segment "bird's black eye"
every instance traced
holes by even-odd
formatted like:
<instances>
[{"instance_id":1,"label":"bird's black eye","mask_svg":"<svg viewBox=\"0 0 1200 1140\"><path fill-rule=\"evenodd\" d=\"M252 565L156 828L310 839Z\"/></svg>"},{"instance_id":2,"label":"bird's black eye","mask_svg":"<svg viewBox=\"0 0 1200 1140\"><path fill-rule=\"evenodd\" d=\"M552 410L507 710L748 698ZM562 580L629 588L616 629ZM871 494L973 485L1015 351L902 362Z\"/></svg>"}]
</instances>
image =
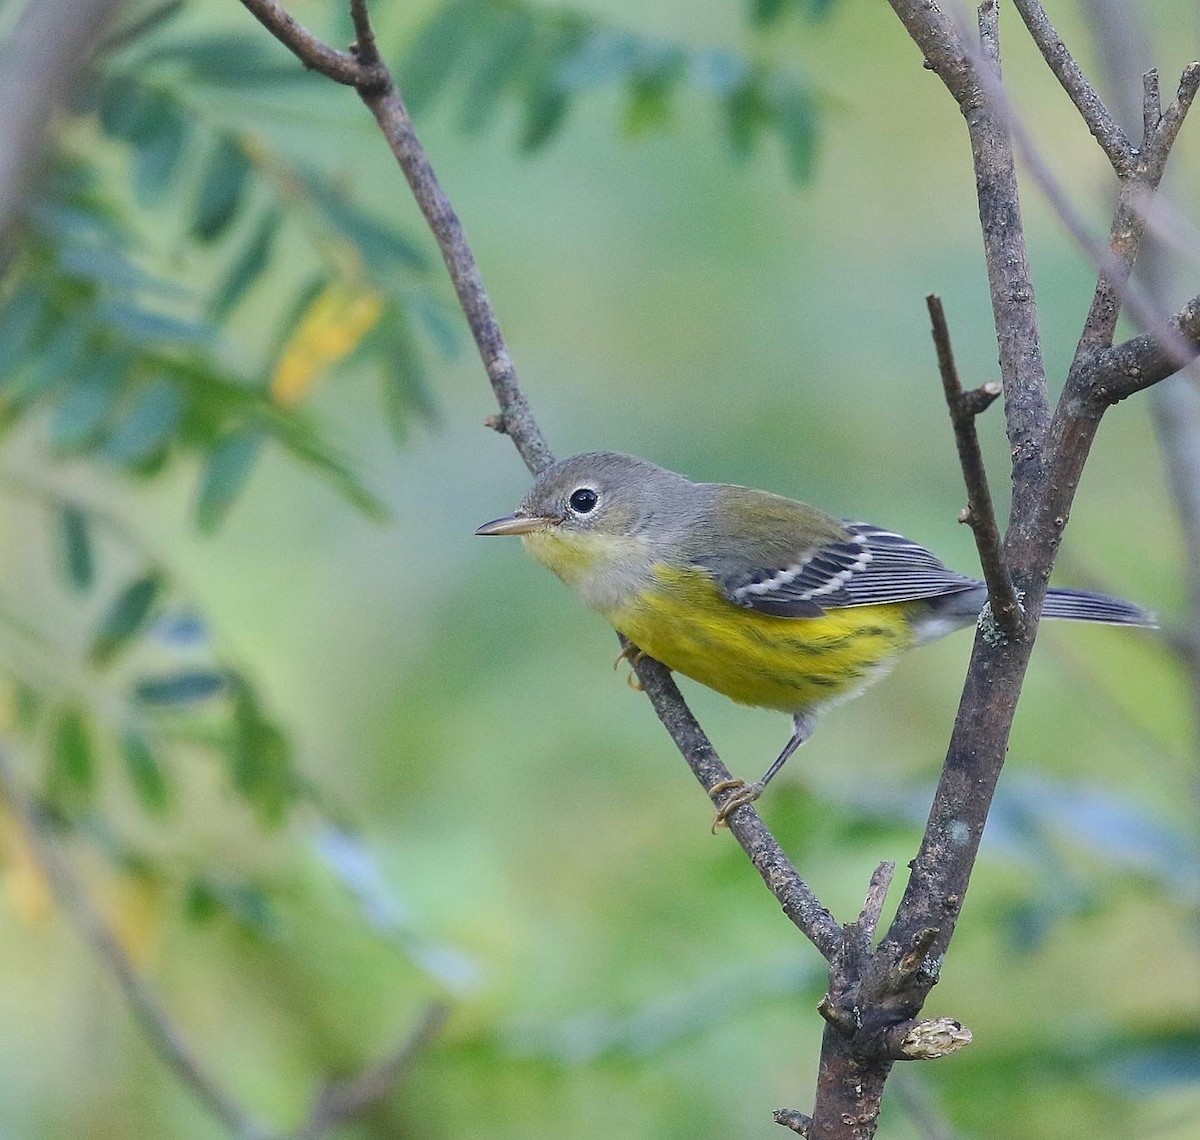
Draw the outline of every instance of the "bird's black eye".
<instances>
[{"instance_id":1,"label":"bird's black eye","mask_svg":"<svg viewBox=\"0 0 1200 1140\"><path fill-rule=\"evenodd\" d=\"M569 499L569 505L575 513L582 515L590 513L596 506L598 502L598 496L595 490L588 487L581 487L573 492Z\"/></svg>"}]
</instances>

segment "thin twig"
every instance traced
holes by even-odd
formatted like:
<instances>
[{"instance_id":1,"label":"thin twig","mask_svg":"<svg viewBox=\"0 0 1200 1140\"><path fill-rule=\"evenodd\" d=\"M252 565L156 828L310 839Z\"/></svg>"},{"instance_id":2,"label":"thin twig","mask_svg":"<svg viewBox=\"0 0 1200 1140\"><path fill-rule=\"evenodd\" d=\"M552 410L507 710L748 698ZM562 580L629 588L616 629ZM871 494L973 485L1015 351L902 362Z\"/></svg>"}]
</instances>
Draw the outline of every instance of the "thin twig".
<instances>
[{"instance_id":1,"label":"thin twig","mask_svg":"<svg viewBox=\"0 0 1200 1140\"><path fill-rule=\"evenodd\" d=\"M926 297L940 373L968 497L968 506L959 519L971 526L988 590L991 612L997 626L1007 638L1020 636L1023 623L1022 609L1007 566L974 418L1000 394L1000 385L987 385L968 393L964 391L955 364L948 326L940 297L932 294Z\"/></svg>"},{"instance_id":2,"label":"thin twig","mask_svg":"<svg viewBox=\"0 0 1200 1140\"><path fill-rule=\"evenodd\" d=\"M201 1064L160 1003L141 978L117 937L94 906L72 869L58 851L51 824L40 807L21 788L6 749L0 747L0 790L26 835L30 849L45 876L58 907L70 919L119 986L135 1020L155 1050L197 1098L229 1132L242 1140L264 1140L269 1134Z\"/></svg>"},{"instance_id":3,"label":"thin twig","mask_svg":"<svg viewBox=\"0 0 1200 1140\"><path fill-rule=\"evenodd\" d=\"M1147 73L1144 136L1133 163L1121 168L1121 191L1107 243L1096 237L1069 197L1009 99L997 68L991 65L987 35L977 50L965 35L961 39L965 53L973 60L983 96L995 107L1031 175L1085 256L1099 272L1099 279L1072 367L1076 370L1089 356L1111 344L1122 305L1143 331L1161 336L1179 369L1196 356L1196 350L1170 328L1142 289L1129 280L1145 226L1145 204L1158 189L1174 141L1200 86L1200 64L1189 64L1183 71L1176 97L1166 112L1159 113L1156 74ZM1057 36L1043 14L1048 36ZM995 4L989 24L995 20Z\"/></svg>"},{"instance_id":4,"label":"thin twig","mask_svg":"<svg viewBox=\"0 0 1200 1140\"><path fill-rule=\"evenodd\" d=\"M885 861L879 864L870 881L866 897L858 919L858 925L868 943L874 939L895 870L895 862Z\"/></svg>"},{"instance_id":5,"label":"thin twig","mask_svg":"<svg viewBox=\"0 0 1200 1140\"><path fill-rule=\"evenodd\" d=\"M842 945L842 929L832 915L820 902L796 869L751 804L746 804L730 815L727 821L730 831L746 853L787 916L829 961ZM731 779L731 775L681 697L668 669L648 656L633 661L637 676L661 721L696 777L706 791Z\"/></svg>"},{"instance_id":6,"label":"thin twig","mask_svg":"<svg viewBox=\"0 0 1200 1140\"><path fill-rule=\"evenodd\" d=\"M1086 79L1081 69L1049 20L1039 0L1014 0L1014 4L1046 62L1076 107L1088 128L1108 157L1118 176L1123 176L1134 162L1134 151L1125 133Z\"/></svg>"},{"instance_id":7,"label":"thin twig","mask_svg":"<svg viewBox=\"0 0 1200 1140\"><path fill-rule=\"evenodd\" d=\"M337 50L327 45L297 21L275 0L242 0L243 4L275 38L295 54L307 68L314 70L339 83L357 88L368 86L380 78L374 69L351 53Z\"/></svg>"}]
</instances>

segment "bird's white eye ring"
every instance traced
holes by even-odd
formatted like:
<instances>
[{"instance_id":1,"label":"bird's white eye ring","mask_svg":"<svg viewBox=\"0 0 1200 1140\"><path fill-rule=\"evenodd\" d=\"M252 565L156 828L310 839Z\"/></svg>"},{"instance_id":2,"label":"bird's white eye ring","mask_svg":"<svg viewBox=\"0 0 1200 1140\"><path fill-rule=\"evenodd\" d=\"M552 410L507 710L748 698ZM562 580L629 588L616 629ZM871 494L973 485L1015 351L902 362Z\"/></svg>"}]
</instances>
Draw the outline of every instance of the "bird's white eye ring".
<instances>
[{"instance_id":1,"label":"bird's white eye ring","mask_svg":"<svg viewBox=\"0 0 1200 1140\"><path fill-rule=\"evenodd\" d=\"M569 505L575 514L584 515L591 513L597 505L599 500L598 494L592 487L582 486L572 492L568 500Z\"/></svg>"}]
</instances>

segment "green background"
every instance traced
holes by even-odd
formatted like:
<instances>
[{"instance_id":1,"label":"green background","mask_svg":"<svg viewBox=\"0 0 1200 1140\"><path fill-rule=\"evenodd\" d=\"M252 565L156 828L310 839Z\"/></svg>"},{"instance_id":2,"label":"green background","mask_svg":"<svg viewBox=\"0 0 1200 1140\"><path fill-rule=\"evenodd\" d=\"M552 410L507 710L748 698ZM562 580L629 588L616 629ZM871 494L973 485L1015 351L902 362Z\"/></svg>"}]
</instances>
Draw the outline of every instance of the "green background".
<instances>
[{"instance_id":1,"label":"green background","mask_svg":"<svg viewBox=\"0 0 1200 1140\"><path fill-rule=\"evenodd\" d=\"M311 809L266 834L208 766L180 758L181 793L165 821L146 821L106 776L106 810L154 861L268 883L275 913L269 932L186 919L178 893L118 876L85 851L73 855L181 1029L217 1075L268 1121L298 1123L323 1075L357 1071L399 1039L431 995L450 996L450 1024L395 1096L340 1137L773 1137L772 1108L811 1108L824 980L818 956L785 920L728 834L709 835L710 808L643 699L626 686L612 633L511 542L473 538L474 526L512 509L529 482L510 442L480 426L495 406L464 329L457 356L431 368L434 418L415 422L400 449L379 421L374 375L353 361L321 380L309 404L392 516L373 523L296 464L269 451L222 529L201 538L188 517L196 471L179 464L150 484L45 458L37 420L4 442L6 468L84 494L118 514L188 587L293 740L298 768L357 826L378 868L378 928L328 874L330 830ZM532 157L517 153L510 107L480 136L457 130L454 87L418 117L422 138L470 236L528 395L556 454L603 448L633 451L699 479L749 483L904 531L966 571L976 565L970 534L955 521L964 496L929 339L925 294L943 295L966 383L998 377L966 134L957 110L884 3L844 0L823 23L793 20L755 36L740 5L693 2L591 5L605 20L696 47L722 43L805 74L821 93L816 179L797 188L774 141L734 163L710 99L680 91L668 130L628 137L617 92L582 95L553 143ZM1183 676L1159 637L1132 631L1060 626L1043 631L1013 734L1009 766L958 933L926 1012L963 1020L976 1042L954 1059L900 1070L878 1134L886 1140L933 1136L933 1118L965 1137L1200 1137L1194 1029L1197 1012L1195 749ZM218 1137L220 1130L164 1070L130 1022L114 986L61 915L31 907L10 855L0 922L0 1134L8 1137ZM911 859L952 720L971 639L964 634L914 654L859 701L832 711L762 804L766 819L818 895L842 920L855 914L876 863ZM1169 628L1185 620L1181 548L1144 397L1107 417L1079 493L1056 580L1106 588L1155 609ZM307 97L212 98L205 112L338 173L359 198L414 235L421 220L372 123L352 94L313 82ZM1031 131L1087 216L1103 229L1114 186L1105 159L1005 8L1006 72ZM1036 188L1024 203L1050 377L1062 378L1095 281ZM36 510L3 501L2 587L68 641L79 615L52 580L53 537ZM786 718L735 706L684 681L684 693L733 771L756 776L786 739ZM1166 0L1147 7L1167 88L1200 39L1193 5ZM428 8L376 2L383 49L395 59ZM228 330L242 360L258 359L270 296L257 296ZM1200 175L1195 123L1186 125L1169 181L1185 204ZM265 35L235 3L194 4L193 24ZM997 498L1003 504L1006 446L999 407L981 420ZM1055 5L1064 35L1093 64L1085 22L1073 5ZM328 4L295 3L296 15L328 33ZM214 268L165 247L182 275ZM95 140L118 183L127 157ZM151 242L164 218L140 219Z\"/></svg>"}]
</instances>

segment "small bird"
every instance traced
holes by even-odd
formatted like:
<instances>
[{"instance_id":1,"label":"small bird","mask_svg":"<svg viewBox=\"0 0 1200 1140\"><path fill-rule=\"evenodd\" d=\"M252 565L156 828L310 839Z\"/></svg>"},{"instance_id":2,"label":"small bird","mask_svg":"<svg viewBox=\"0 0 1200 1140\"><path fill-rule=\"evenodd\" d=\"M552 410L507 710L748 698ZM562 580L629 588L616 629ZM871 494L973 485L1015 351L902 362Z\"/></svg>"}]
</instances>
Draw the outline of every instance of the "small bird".
<instances>
[{"instance_id":1,"label":"small bird","mask_svg":"<svg viewBox=\"0 0 1200 1140\"><path fill-rule=\"evenodd\" d=\"M524 547L644 653L740 703L790 713L794 731L780 755L757 782L729 781L711 791L738 789L720 808L716 823L757 797L814 729L820 710L855 696L885 673L901 652L977 622L988 593L983 582L948 568L933 553L901 535L863 522L840 520L804 503L743 486L694 482L635 456L601 451L560 460L542 471L514 513L479 526L477 535L521 535ZM1154 617L1132 603L1086 591L1051 587L1044 600L1044 617L1152 628Z\"/></svg>"}]
</instances>

